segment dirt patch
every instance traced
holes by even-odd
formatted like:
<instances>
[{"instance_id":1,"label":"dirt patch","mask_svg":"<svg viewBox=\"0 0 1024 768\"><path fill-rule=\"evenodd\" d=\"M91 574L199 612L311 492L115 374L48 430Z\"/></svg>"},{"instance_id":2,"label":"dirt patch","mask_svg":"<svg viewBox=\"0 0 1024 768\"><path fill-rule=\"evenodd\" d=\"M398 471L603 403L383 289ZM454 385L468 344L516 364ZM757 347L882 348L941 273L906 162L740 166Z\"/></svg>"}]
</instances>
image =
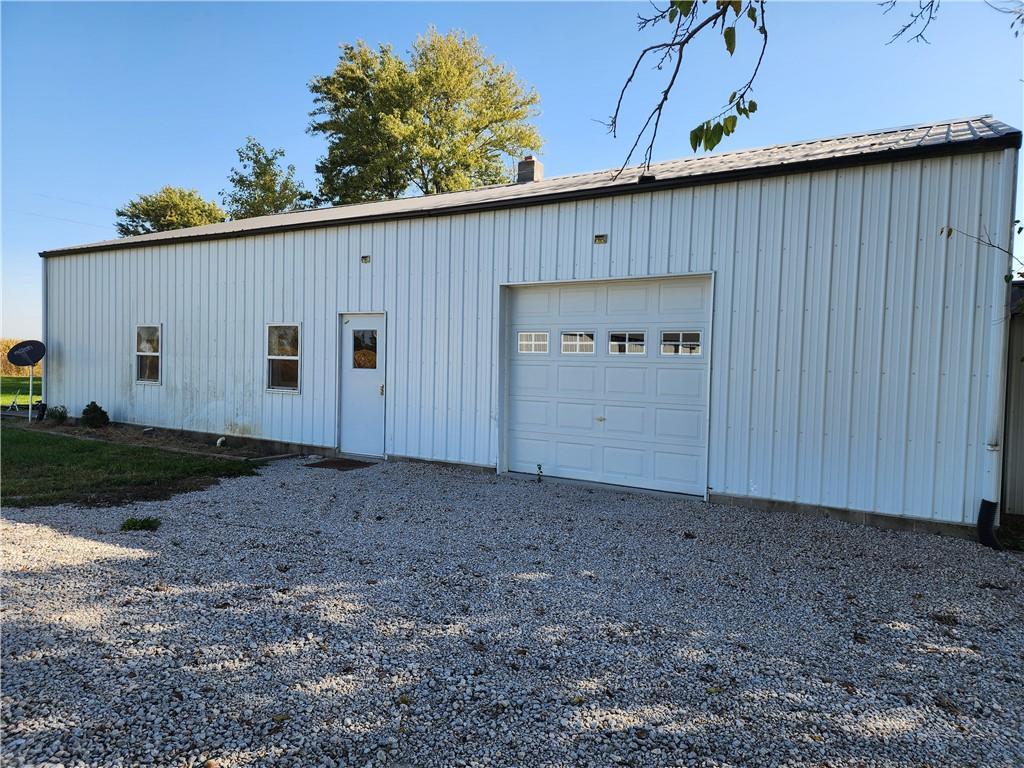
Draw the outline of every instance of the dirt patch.
<instances>
[{"instance_id":1,"label":"dirt patch","mask_svg":"<svg viewBox=\"0 0 1024 768\"><path fill-rule=\"evenodd\" d=\"M162 501L183 493L204 490L218 483L221 478L212 475L177 479L157 485L133 485L92 492L81 492L73 502L68 502L80 507L97 508L118 507L139 502ZM11 503L18 507L19 500L15 498ZM21 499L21 505L25 505L25 501Z\"/></svg>"},{"instance_id":2,"label":"dirt patch","mask_svg":"<svg viewBox=\"0 0 1024 768\"><path fill-rule=\"evenodd\" d=\"M997 535L1000 542L1005 548L1020 551L1024 551L1024 516L1020 515L1004 515L1001 522Z\"/></svg>"},{"instance_id":3,"label":"dirt patch","mask_svg":"<svg viewBox=\"0 0 1024 768\"><path fill-rule=\"evenodd\" d=\"M123 445L143 446L168 450L244 459L256 459L279 455L282 449L274 444L248 438L226 436L223 446L217 446L218 435L212 435L168 429L113 423L101 428L90 428L69 422L58 425L48 420L32 423L31 428L55 434L87 438ZM29 427L24 422L18 423L13 418L4 418L4 427Z\"/></svg>"},{"instance_id":4,"label":"dirt patch","mask_svg":"<svg viewBox=\"0 0 1024 768\"><path fill-rule=\"evenodd\" d=\"M331 458L307 464L303 466L318 468L328 468L343 471L347 471L365 468L373 465L373 463L343 458Z\"/></svg>"}]
</instances>

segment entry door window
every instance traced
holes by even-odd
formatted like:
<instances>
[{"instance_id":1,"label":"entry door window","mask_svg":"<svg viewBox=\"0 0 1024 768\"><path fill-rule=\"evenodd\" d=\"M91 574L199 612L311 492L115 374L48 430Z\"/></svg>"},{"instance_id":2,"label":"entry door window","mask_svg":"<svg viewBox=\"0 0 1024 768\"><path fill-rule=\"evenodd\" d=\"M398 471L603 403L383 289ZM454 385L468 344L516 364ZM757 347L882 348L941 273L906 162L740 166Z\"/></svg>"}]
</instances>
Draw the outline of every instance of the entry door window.
<instances>
[{"instance_id":1,"label":"entry door window","mask_svg":"<svg viewBox=\"0 0 1024 768\"><path fill-rule=\"evenodd\" d=\"M353 352L352 367L356 369L377 369L377 331L372 329L366 330L357 329L352 331L353 337Z\"/></svg>"}]
</instances>

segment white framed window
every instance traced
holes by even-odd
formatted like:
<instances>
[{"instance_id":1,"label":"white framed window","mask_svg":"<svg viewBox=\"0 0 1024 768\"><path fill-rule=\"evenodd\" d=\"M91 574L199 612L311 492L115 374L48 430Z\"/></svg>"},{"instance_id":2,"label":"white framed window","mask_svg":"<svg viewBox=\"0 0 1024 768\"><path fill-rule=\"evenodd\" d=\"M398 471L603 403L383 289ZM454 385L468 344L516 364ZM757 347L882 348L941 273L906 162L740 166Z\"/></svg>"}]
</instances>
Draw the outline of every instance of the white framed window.
<instances>
[{"instance_id":1,"label":"white framed window","mask_svg":"<svg viewBox=\"0 0 1024 768\"><path fill-rule=\"evenodd\" d=\"M562 354L593 354L595 351L595 332L589 331L563 331L561 334L561 350Z\"/></svg>"},{"instance_id":2,"label":"white framed window","mask_svg":"<svg viewBox=\"0 0 1024 768\"><path fill-rule=\"evenodd\" d=\"M136 369L135 378L136 383L145 384L161 384L161 337L162 326L158 324L147 324L136 326L135 355L135 365Z\"/></svg>"},{"instance_id":3,"label":"white framed window","mask_svg":"<svg viewBox=\"0 0 1024 768\"><path fill-rule=\"evenodd\" d=\"M608 351L610 355L644 355L646 352L646 331L611 331L609 334L609 342Z\"/></svg>"},{"instance_id":4,"label":"white framed window","mask_svg":"<svg viewBox=\"0 0 1024 768\"><path fill-rule=\"evenodd\" d=\"M679 330L661 331L660 354L667 356L683 355L688 356L700 356L702 352L702 333L698 330L685 331Z\"/></svg>"},{"instance_id":5,"label":"white framed window","mask_svg":"<svg viewBox=\"0 0 1024 768\"><path fill-rule=\"evenodd\" d=\"M525 354L547 353L549 350L549 335L547 331L520 331L517 335L517 344L518 352Z\"/></svg>"},{"instance_id":6,"label":"white framed window","mask_svg":"<svg viewBox=\"0 0 1024 768\"><path fill-rule=\"evenodd\" d=\"M266 325L267 335L267 390L298 393L299 389L300 367L300 324L275 323Z\"/></svg>"}]
</instances>

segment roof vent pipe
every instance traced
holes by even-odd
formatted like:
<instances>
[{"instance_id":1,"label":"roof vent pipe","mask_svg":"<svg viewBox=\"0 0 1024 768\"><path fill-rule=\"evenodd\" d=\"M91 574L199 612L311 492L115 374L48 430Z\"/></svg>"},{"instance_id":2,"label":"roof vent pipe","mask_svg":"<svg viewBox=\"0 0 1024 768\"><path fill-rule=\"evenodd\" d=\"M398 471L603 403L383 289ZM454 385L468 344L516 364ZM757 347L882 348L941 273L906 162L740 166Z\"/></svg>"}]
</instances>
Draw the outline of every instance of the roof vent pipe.
<instances>
[{"instance_id":1,"label":"roof vent pipe","mask_svg":"<svg viewBox=\"0 0 1024 768\"><path fill-rule=\"evenodd\" d=\"M543 179L543 164L530 154L518 163L517 179L517 183L521 183L539 181Z\"/></svg>"}]
</instances>

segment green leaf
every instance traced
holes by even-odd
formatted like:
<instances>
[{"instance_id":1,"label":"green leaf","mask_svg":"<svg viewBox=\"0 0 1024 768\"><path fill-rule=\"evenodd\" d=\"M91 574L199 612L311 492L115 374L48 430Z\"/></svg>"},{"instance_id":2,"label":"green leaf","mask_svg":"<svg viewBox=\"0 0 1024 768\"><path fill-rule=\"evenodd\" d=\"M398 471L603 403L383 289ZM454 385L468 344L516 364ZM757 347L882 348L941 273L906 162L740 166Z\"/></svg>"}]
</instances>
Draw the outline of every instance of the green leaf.
<instances>
[{"instance_id":1,"label":"green leaf","mask_svg":"<svg viewBox=\"0 0 1024 768\"><path fill-rule=\"evenodd\" d=\"M736 115L729 115L724 118L723 125L724 132L727 136L732 134L736 127L738 119Z\"/></svg>"},{"instance_id":2,"label":"green leaf","mask_svg":"<svg viewBox=\"0 0 1024 768\"><path fill-rule=\"evenodd\" d=\"M757 103L753 100L749 100L747 107L748 111L752 114L756 112L757 108Z\"/></svg>"},{"instance_id":3,"label":"green leaf","mask_svg":"<svg viewBox=\"0 0 1024 768\"><path fill-rule=\"evenodd\" d=\"M690 143L694 152L696 152L703 138L703 124L690 131Z\"/></svg>"},{"instance_id":4,"label":"green leaf","mask_svg":"<svg viewBox=\"0 0 1024 768\"><path fill-rule=\"evenodd\" d=\"M730 4L737 18L741 12L742 8L742 4L741 0L731 0Z\"/></svg>"},{"instance_id":5,"label":"green leaf","mask_svg":"<svg viewBox=\"0 0 1024 768\"><path fill-rule=\"evenodd\" d=\"M695 0L676 0L673 4L684 17L690 15L692 9L694 4Z\"/></svg>"},{"instance_id":6,"label":"green leaf","mask_svg":"<svg viewBox=\"0 0 1024 768\"><path fill-rule=\"evenodd\" d=\"M753 5L749 5L747 11L747 16L756 27L757 21L757 13Z\"/></svg>"},{"instance_id":7,"label":"green leaf","mask_svg":"<svg viewBox=\"0 0 1024 768\"><path fill-rule=\"evenodd\" d=\"M735 27L725 27L723 31L726 47L730 55L734 54L735 46Z\"/></svg>"},{"instance_id":8,"label":"green leaf","mask_svg":"<svg viewBox=\"0 0 1024 768\"><path fill-rule=\"evenodd\" d=\"M678 9L673 5L668 9L667 18L670 23L674 23L675 19L678 14Z\"/></svg>"},{"instance_id":9,"label":"green leaf","mask_svg":"<svg viewBox=\"0 0 1024 768\"><path fill-rule=\"evenodd\" d=\"M713 143L716 147L720 143L724 134L724 126L720 123L716 123L712 130L712 135Z\"/></svg>"},{"instance_id":10,"label":"green leaf","mask_svg":"<svg viewBox=\"0 0 1024 768\"><path fill-rule=\"evenodd\" d=\"M732 92L730 95L727 104L732 104L736 99L736 92Z\"/></svg>"}]
</instances>

